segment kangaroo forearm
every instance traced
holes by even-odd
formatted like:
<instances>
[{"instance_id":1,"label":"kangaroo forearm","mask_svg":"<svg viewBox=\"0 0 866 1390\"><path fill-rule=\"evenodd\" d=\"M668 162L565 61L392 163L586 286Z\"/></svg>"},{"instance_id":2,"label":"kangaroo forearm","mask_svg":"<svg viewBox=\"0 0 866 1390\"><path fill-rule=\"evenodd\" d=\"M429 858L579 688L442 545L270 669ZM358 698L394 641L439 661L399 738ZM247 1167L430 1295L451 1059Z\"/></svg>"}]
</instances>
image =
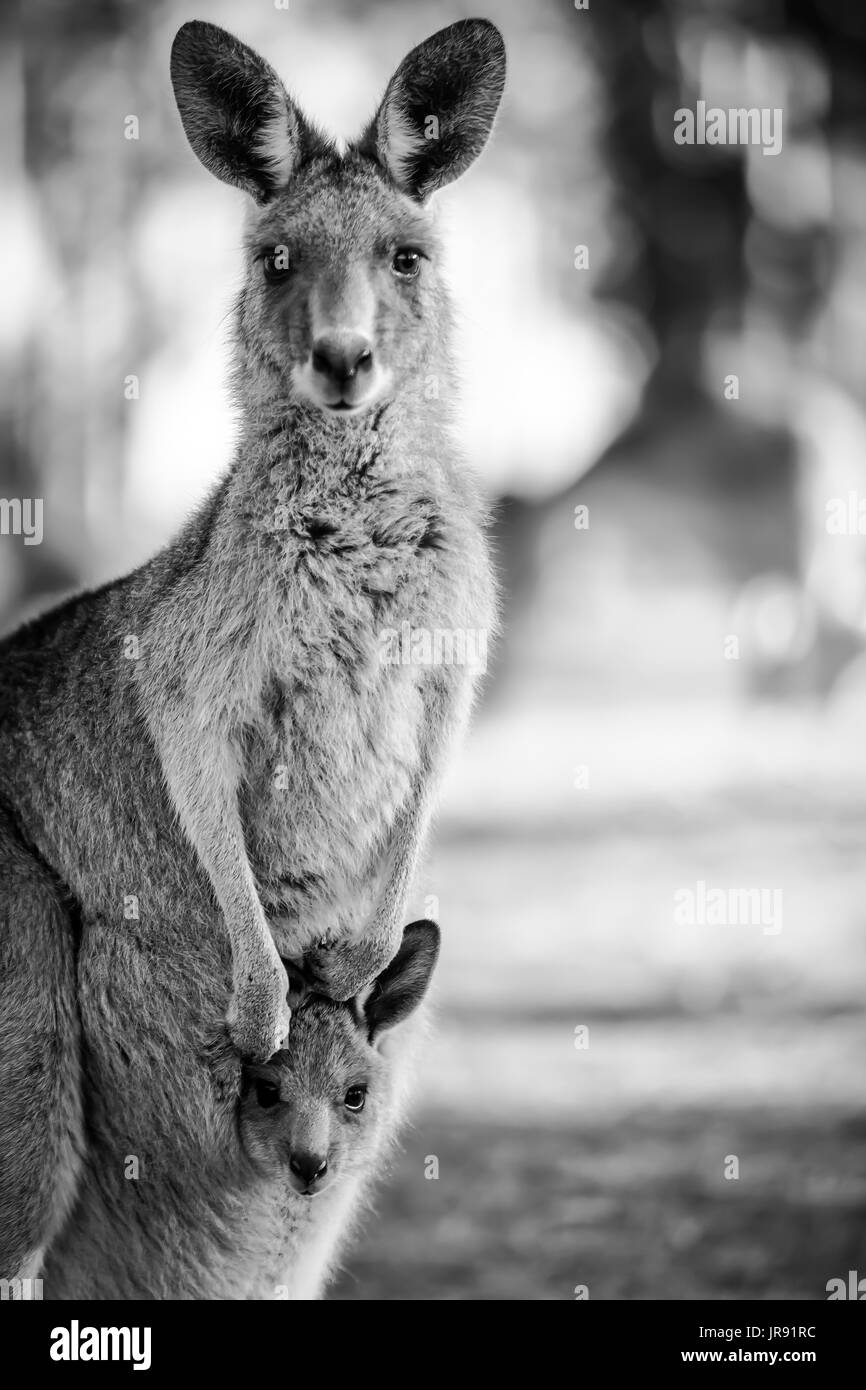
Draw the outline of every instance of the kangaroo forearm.
<instances>
[{"instance_id":1,"label":"kangaroo forearm","mask_svg":"<svg viewBox=\"0 0 866 1390\"><path fill-rule=\"evenodd\" d=\"M413 808L404 821L392 859L387 879L381 896L378 917L380 923L392 928L396 926L402 917L428 828L432 810L426 799Z\"/></svg>"},{"instance_id":2,"label":"kangaroo forearm","mask_svg":"<svg viewBox=\"0 0 866 1390\"><path fill-rule=\"evenodd\" d=\"M209 878L222 911L231 944L234 988L227 1019L233 1040L245 1056L264 1059L282 1044L288 1027L287 979L265 917L247 855L237 801L239 770L232 744L222 729L209 726L200 718L180 718L176 708L170 718L158 720L157 744L167 785L182 825Z\"/></svg>"},{"instance_id":3,"label":"kangaroo forearm","mask_svg":"<svg viewBox=\"0 0 866 1390\"><path fill-rule=\"evenodd\" d=\"M228 739L216 732L206 733L199 723L194 736L186 734L186 721L161 719L156 727L156 741L168 790L182 827L210 881L234 946L246 953L251 945L267 936L267 927L247 855L237 804L238 769Z\"/></svg>"}]
</instances>

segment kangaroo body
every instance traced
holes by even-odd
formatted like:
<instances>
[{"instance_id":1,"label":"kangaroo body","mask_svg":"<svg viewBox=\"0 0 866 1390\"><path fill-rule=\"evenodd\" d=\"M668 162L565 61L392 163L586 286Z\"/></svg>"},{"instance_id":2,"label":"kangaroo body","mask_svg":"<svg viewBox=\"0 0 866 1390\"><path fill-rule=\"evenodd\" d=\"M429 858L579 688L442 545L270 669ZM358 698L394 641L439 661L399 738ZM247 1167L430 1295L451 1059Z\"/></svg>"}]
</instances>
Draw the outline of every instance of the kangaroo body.
<instances>
[{"instance_id":1,"label":"kangaroo body","mask_svg":"<svg viewBox=\"0 0 866 1390\"><path fill-rule=\"evenodd\" d=\"M348 999L378 974L399 946L403 909L447 748L468 711L478 671L473 666L388 660L387 636L396 629L487 631L493 622L493 596L480 501L449 436L448 298L381 279L377 261L355 298L378 305L375 371L367 398L357 402L356 374L339 356L346 337L320 331L325 299L348 315L359 244L372 256L395 213L422 232L412 200L387 174L381 114L369 148L339 155L316 135L274 184L272 139L264 163L214 170L245 187L252 166L262 210L248 248L250 279L238 301L236 383L244 417L234 463L215 493L166 550L125 578L69 601L0 643L0 1005L13 1084L0 1095L0 1277L44 1266L46 1297L240 1298L263 1295L286 1243L277 1187L245 1168L236 1119L243 1056L266 1059L283 1038L286 979L278 958L304 958L308 979L335 998ZM175 87L189 137L206 164L218 163L211 137L199 148L212 100L210 73L228 72L238 84L233 99L257 142L275 101L284 102L290 148L303 144L300 117L263 61L212 25L184 25L175 46ZM259 278L257 245L280 236L300 249L297 280L278 295ZM23 1181L16 1156L24 1152L35 1176ZM247 91L252 62L265 87Z\"/></svg>"},{"instance_id":2,"label":"kangaroo body","mask_svg":"<svg viewBox=\"0 0 866 1390\"><path fill-rule=\"evenodd\" d=\"M339 437L348 453L330 460L333 475L299 478L283 449L298 436L286 431L243 448L227 482L168 550L127 579L71 602L27 627L0 647L0 761L22 839L52 866L77 903L75 923L57 899L52 934L29 940L26 978L53 978L59 939L69 958L77 949L77 991L67 973L59 993L68 1047L74 1050L80 1011L90 1142L76 1216L45 1269L49 1297L245 1298L275 1282L307 1288L302 1272L281 1268L282 1252L299 1249L306 1215L272 1221L281 1199L274 1182L252 1183L243 1203L237 1195L243 1172L233 1117L240 1083L240 1059L216 1026L226 1013L233 969L229 945L209 881L178 822L147 720L151 685L170 690L177 682L206 709L224 710L228 746L241 768L241 812L251 866L281 952L299 956L326 931L360 932L371 915L386 872L393 825L422 764L432 682L454 681L456 703L470 678L467 671L383 663L379 627L461 628L489 623L490 587L476 583L484 557L477 506L456 472L420 477L402 466L414 443L384 417ZM24 883L14 904L4 903L4 928L12 941L23 912L40 915ZM323 1194L338 1229L352 1200ZM12 1267L42 1243L37 1229L22 1237ZM205 1257L213 1239L235 1251L227 1266ZM197 1211L179 1174L203 1176ZM271 471L286 479L275 527ZM204 1231L200 1252L188 1242L191 1228Z\"/></svg>"}]
</instances>

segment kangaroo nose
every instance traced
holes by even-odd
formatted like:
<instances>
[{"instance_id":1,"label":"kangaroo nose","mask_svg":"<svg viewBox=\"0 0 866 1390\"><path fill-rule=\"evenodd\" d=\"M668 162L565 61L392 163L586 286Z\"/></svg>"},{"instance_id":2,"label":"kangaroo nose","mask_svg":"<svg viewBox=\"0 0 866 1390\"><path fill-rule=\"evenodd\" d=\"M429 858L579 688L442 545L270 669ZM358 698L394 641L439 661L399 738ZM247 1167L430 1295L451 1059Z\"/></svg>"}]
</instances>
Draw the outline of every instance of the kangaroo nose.
<instances>
[{"instance_id":1,"label":"kangaroo nose","mask_svg":"<svg viewBox=\"0 0 866 1390\"><path fill-rule=\"evenodd\" d=\"M313 345L312 363L314 370L340 385L352 380L356 375L370 370L372 366L372 349L369 340L361 334L335 332L318 337Z\"/></svg>"},{"instance_id":2,"label":"kangaroo nose","mask_svg":"<svg viewBox=\"0 0 866 1390\"><path fill-rule=\"evenodd\" d=\"M311 1186L314 1182L323 1177L327 1170L327 1160L320 1155L303 1152L291 1155L289 1169L307 1186Z\"/></svg>"}]
</instances>

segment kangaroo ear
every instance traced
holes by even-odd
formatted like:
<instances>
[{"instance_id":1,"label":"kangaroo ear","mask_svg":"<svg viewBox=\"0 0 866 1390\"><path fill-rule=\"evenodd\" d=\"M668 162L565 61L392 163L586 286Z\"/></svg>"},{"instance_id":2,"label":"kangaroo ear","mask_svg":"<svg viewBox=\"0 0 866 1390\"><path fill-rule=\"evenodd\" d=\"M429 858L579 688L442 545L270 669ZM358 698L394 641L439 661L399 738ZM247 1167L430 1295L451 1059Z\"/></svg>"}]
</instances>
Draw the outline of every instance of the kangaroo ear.
<instances>
[{"instance_id":1,"label":"kangaroo ear","mask_svg":"<svg viewBox=\"0 0 866 1390\"><path fill-rule=\"evenodd\" d=\"M438 926L431 921L421 920L407 926L404 931L402 943L396 956L375 981L364 1005L365 1018L370 1042L374 1041L380 1033L392 1027L410 1015L420 1003L427 990L439 953L440 935Z\"/></svg>"},{"instance_id":2,"label":"kangaroo ear","mask_svg":"<svg viewBox=\"0 0 866 1390\"><path fill-rule=\"evenodd\" d=\"M241 187L262 204L287 185L294 169L311 143L323 143L297 110L273 69L256 53L217 25L193 20L180 27L172 47L170 68L173 88L183 127L192 149L203 164L222 181Z\"/></svg>"},{"instance_id":3,"label":"kangaroo ear","mask_svg":"<svg viewBox=\"0 0 866 1390\"><path fill-rule=\"evenodd\" d=\"M288 983L287 1002L292 1010L300 1008L309 994L313 992L311 987L303 975L302 966L297 964L292 958L281 957L287 975Z\"/></svg>"},{"instance_id":4,"label":"kangaroo ear","mask_svg":"<svg viewBox=\"0 0 866 1390\"><path fill-rule=\"evenodd\" d=\"M488 139L503 91L505 79L505 49L499 30L487 20L467 19L439 31L409 53L392 78L376 116L359 143L361 152L376 158L402 190L422 203L437 189L461 175L478 156Z\"/></svg>"}]
</instances>

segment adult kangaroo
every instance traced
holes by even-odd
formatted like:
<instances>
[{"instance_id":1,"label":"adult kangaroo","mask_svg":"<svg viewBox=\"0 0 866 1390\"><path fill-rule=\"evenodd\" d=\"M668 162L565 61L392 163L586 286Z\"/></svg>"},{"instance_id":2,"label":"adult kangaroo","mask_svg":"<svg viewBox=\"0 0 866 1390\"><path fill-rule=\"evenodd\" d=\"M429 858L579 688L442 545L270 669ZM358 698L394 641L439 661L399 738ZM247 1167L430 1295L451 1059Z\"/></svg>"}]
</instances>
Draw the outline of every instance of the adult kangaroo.
<instances>
[{"instance_id":1,"label":"adult kangaroo","mask_svg":"<svg viewBox=\"0 0 866 1390\"><path fill-rule=\"evenodd\" d=\"M289 1027L283 959L303 959L307 982L336 1001L353 998L386 967L400 945L405 903L446 753L468 712L480 665L477 655L495 614L482 502L448 431L455 390L449 308L429 195L464 171L486 144L504 85L504 49L494 25L471 19L445 29L412 51L397 70L368 129L342 153L304 118L271 68L245 45L211 23L185 23L174 41L170 72L189 144L209 171L248 193L244 284L236 306L235 388L242 418L233 465L208 501L167 548L133 574L71 600L0 643L0 1278L43 1269L46 1297L247 1297L279 1243L273 1190L243 1181L236 1121L242 1059L261 1062L277 1050Z\"/></svg>"}]
</instances>

